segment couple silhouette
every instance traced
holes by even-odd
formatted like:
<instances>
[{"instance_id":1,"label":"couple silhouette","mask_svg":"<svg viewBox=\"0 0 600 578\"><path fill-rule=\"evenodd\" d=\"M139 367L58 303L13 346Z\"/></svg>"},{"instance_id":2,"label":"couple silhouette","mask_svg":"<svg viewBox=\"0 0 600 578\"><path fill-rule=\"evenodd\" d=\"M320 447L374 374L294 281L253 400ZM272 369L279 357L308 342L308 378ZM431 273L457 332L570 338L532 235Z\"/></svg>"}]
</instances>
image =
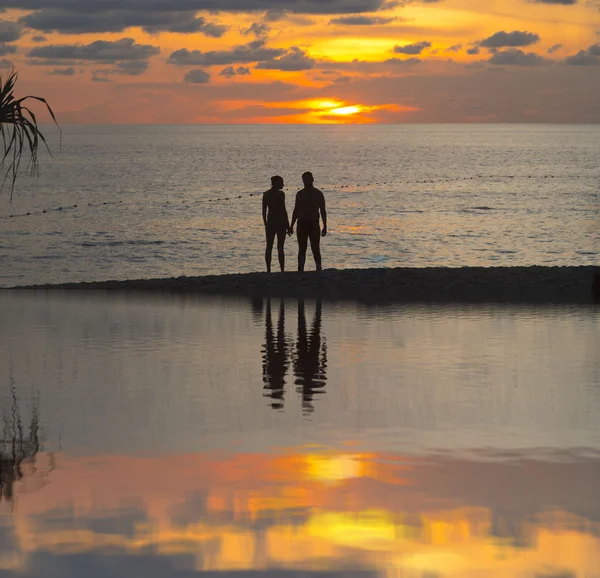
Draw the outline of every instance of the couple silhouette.
<instances>
[{"instance_id":1,"label":"couple silhouette","mask_svg":"<svg viewBox=\"0 0 600 578\"><path fill-rule=\"evenodd\" d=\"M273 245L276 237L279 263L282 273L285 269L285 258L284 247L287 234L291 236L294 231L294 226L297 221L298 261L298 271L304 271L307 247L309 240L317 271L322 271L322 262L320 248L320 237L327 235L327 218L325 198L322 192L314 186L314 178L311 172L305 172L302 176L304 187L296 195L291 224L289 220L285 202L284 181L280 175L271 177L272 187L263 194L262 213L266 236L266 246L265 259L267 272L271 272L271 262ZM323 229L319 226L322 219Z\"/></svg>"},{"instance_id":2,"label":"couple silhouette","mask_svg":"<svg viewBox=\"0 0 600 578\"><path fill-rule=\"evenodd\" d=\"M297 334L295 343L287 337L285 323L285 306L283 298L279 303L278 320L274 322L270 299L266 300L265 341L262 351L264 396L270 398L272 410L283 410L288 371L291 363L294 383L301 400L303 415L309 415L314 411L313 402L314 397L325 392L327 377L327 347L325 339L322 335L322 301L316 301L312 325L309 327L306 319L305 304L303 300L298 301L297 318Z\"/></svg>"}]
</instances>

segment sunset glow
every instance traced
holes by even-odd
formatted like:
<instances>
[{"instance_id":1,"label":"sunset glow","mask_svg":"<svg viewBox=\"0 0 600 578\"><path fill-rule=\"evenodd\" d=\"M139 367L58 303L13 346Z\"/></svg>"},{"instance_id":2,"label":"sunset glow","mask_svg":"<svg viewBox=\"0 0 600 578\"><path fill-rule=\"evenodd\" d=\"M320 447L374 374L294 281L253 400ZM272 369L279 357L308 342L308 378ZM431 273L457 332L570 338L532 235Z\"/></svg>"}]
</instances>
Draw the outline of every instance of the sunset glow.
<instances>
[{"instance_id":1,"label":"sunset glow","mask_svg":"<svg viewBox=\"0 0 600 578\"><path fill-rule=\"evenodd\" d=\"M64 123L338 123L469 122L476 120L518 122L535 120L557 122L600 122L600 112L595 103L600 89L600 12L597 2L563 2L515 0L484 2L453 0L392 3L381 0L281 2L252 0L241 14L235 1L220 2L216 13L210 0L190 0L183 8L163 0L147 5L124 0L117 11L100 5L87 13L87 0L51 0L45 9L21 0L1 0L5 11L0 22L0 63L4 70L19 69L24 92L46 95ZM288 103L311 103L304 112L291 111Z\"/></svg>"}]
</instances>

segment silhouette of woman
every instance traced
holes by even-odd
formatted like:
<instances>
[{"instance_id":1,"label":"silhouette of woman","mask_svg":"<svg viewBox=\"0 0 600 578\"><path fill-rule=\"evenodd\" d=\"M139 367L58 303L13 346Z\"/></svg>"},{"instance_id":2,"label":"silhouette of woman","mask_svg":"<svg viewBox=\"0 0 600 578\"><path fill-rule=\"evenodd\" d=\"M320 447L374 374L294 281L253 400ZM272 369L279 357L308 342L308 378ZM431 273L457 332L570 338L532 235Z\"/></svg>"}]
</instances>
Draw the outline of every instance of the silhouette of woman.
<instances>
[{"instance_id":1,"label":"silhouette of woman","mask_svg":"<svg viewBox=\"0 0 600 578\"><path fill-rule=\"evenodd\" d=\"M282 190L284 186L284 182L282 176L273 176L271 179L272 187L263 194L262 207L262 213L266 236L266 246L265 259L267 272L271 272L271 264L272 250L275 238L277 235L277 242L278 258L281 270L284 271L285 267L285 260L284 247L285 241L289 228L289 220L285 204L285 194Z\"/></svg>"},{"instance_id":2,"label":"silhouette of woman","mask_svg":"<svg viewBox=\"0 0 600 578\"><path fill-rule=\"evenodd\" d=\"M271 398L271 408L278 410L283 409L284 405L285 378L290 362L289 344L285 335L285 317L284 300L280 301L279 315L277 325L277 333L274 332L271 310L271 300L267 299L265 322L265 344L263 348L263 388L265 392L265 397Z\"/></svg>"}]
</instances>

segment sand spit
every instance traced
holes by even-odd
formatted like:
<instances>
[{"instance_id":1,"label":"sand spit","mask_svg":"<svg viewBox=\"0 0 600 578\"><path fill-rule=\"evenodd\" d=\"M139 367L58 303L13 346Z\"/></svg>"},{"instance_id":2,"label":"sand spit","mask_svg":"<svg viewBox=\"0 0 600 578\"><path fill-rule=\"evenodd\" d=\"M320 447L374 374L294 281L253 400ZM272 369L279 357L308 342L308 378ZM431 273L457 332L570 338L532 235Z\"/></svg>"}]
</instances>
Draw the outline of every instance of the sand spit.
<instances>
[{"instance_id":1,"label":"sand spit","mask_svg":"<svg viewBox=\"0 0 600 578\"><path fill-rule=\"evenodd\" d=\"M53 290L64 290L185 293L203 295L226 295L250 297L282 297L306 299L347 300L368 303L404 302L409 303L507 303L540 304L590 304L595 302L592 286L600 268L591 266L581 267L532 267L454 268L415 268L326 270L321 272L254 273L156 279L57 284L23 287L18 289Z\"/></svg>"}]
</instances>

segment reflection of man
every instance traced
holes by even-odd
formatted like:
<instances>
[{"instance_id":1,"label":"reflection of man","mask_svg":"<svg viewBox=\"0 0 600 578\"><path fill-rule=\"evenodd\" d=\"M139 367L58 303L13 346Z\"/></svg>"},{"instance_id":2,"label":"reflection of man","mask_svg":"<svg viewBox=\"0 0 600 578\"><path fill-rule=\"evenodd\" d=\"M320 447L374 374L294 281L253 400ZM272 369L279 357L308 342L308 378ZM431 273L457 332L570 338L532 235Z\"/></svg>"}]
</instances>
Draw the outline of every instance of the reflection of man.
<instances>
[{"instance_id":1,"label":"reflection of man","mask_svg":"<svg viewBox=\"0 0 600 578\"><path fill-rule=\"evenodd\" d=\"M284 401L285 376L289 365L289 357L288 344L285 335L285 313L283 300L280 301L280 306L277 327L277 334L274 333L271 311L271 302L268 298L265 319L265 344L263 350L263 389L266 390L265 397L270 397L272 401L270 406L274 409L283 409Z\"/></svg>"},{"instance_id":2,"label":"reflection of man","mask_svg":"<svg viewBox=\"0 0 600 578\"><path fill-rule=\"evenodd\" d=\"M326 382L327 350L325 342L321 340L322 303L318 300L310 333L307 332L304 301L300 300L298 304L298 332L296 352L294 360L294 373L296 378L295 382L302 397L302 407L304 413L312 413L313 409L312 401L314 395L323 393Z\"/></svg>"}]
</instances>

